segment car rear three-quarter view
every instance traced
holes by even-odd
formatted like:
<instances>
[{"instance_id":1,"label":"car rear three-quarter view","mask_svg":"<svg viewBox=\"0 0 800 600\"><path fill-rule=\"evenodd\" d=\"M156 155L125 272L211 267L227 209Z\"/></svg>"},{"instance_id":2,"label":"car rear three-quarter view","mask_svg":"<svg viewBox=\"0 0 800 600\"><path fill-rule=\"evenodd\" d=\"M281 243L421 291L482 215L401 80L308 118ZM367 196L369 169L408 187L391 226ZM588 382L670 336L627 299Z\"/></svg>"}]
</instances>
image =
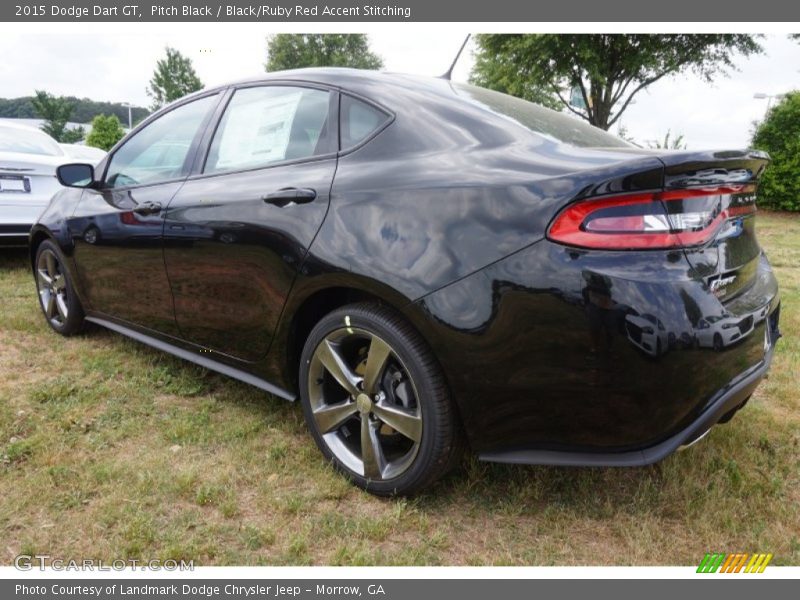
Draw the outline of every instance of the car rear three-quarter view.
<instances>
[{"instance_id":1,"label":"car rear three-quarter view","mask_svg":"<svg viewBox=\"0 0 800 600\"><path fill-rule=\"evenodd\" d=\"M86 319L301 404L311 433L325 458L357 484L378 495L413 494L425 488L455 465L466 447L484 460L530 464L630 466L652 463L697 440L743 407L766 372L777 337L780 303L777 283L755 236L757 184L770 159L764 153L742 150L696 152L643 150L574 118L496 92L444 80L341 69L310 69L279 73L194 94L156 113L119 143L96 168L75 164L58 169L65 190L57 195L31 232L31 258L43 311L56 332L74 334Z\"/></svg>"}]
</instances>

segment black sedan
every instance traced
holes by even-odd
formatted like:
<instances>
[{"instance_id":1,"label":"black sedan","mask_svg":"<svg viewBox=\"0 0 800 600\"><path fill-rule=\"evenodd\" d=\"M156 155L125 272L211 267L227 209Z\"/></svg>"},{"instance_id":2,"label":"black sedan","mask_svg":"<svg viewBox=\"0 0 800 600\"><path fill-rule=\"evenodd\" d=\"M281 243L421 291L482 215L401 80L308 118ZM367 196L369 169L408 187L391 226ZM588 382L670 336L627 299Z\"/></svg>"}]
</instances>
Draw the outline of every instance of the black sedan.
<instances>
[{"instance_id":1,"label":"black sedan","mask_svg":"<svg viewBox=\"0 0 800 600\"><path fill-rule=\"evenodd\" d=\"M467 446L483 460L535 464L619 466L650 464L697 440L744 405L767 370L778 333L779 295L775 278L755 236L755 188L769 157L756 151L675 152L642 150L576 119L503 94L444 80L341 69L313 69L279 73L200 92L158 111L122 140L96 168L80 164L61 166L58 178L69 188L56 195L30 234L31 262L45 319L55 331L70 336L88 320L291 401L299 397L312 435L325 457L358 485L380 495L416 493L448 471Z\"/></svg>"}]
</instances>

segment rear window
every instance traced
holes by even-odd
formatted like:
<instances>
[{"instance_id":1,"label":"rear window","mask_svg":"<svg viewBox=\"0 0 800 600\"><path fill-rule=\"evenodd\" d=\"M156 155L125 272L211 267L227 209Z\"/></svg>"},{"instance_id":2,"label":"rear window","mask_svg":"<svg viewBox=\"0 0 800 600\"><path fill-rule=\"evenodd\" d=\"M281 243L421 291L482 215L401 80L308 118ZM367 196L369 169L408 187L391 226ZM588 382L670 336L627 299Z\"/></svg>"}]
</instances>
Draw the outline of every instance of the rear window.
<instances>
[{"instance_id":1,"label":"rear window","mask_svg":"<svg viewBox=\"0 0 800 600\"><path fill-rule=\"evenodd\" d=\"M63 152L57 143L45 133L30 129L0 126L0 152L10 152L50 156L62 156Z\"/></svg>"},{"instance_id":2,"label":"rear window","mask_svg":"<svg viewBox=\"0 0 800 600\"><path fill-rule=\"evenodd\" d=\"M459 95L478 105L535 133L546 136L561 142L581 147L633 147L629 143L599 128L592 126L576 117L560 113L509 95L465 84L455 83L454 86Z\"/></svg>"},{"instance_id":3,"label":"rear window","mask_svg":"<svg viewBox=\"0 0 800 600\"><path fill-rule=\"evenodd\" d=\"M345 149L355 146L381 127L391 117L384 112L366 103L346 95L342 95L340 109L341 133L341 148Z\"/></svg>"}]
</instances>

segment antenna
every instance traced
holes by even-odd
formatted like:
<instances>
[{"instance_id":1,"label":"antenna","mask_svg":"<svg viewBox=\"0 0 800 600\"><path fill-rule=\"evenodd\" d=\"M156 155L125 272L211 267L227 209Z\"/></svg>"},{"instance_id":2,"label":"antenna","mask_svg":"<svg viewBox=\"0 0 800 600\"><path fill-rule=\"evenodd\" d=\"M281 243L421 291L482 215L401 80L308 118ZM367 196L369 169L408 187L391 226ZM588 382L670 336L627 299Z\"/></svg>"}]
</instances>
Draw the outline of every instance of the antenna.
<instances>
[{"instance_id":1,"label":"antenna","mask_svg":"<svg viewBox=\"0 0 800 600\"><path fill-rule=\"evenodd\" d=\"M440 78L450 81L452 76L452 73L466 45L470 38L471 34L467 34L467 35L450 67Z\"/></svg>"}]
</instances>

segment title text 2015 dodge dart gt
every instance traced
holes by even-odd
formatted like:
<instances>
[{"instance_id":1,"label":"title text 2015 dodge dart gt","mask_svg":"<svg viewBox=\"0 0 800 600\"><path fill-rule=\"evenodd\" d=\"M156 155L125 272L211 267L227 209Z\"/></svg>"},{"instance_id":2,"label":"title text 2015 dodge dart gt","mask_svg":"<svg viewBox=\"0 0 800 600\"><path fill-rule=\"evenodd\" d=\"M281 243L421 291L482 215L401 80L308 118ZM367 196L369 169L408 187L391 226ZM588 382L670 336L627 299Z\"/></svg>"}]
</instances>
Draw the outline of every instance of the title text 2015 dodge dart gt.
<instances>
[{"instance_id":1,"label":"title text 2015 dodge dart gt","mask_svg":"<svg viewBox=\"0 0 800 600\"><path fill-rule=\"evenodd\" d=\"M52 329L69 336L88 320L289 399L300 397L311 433L325 456L359 485L377 494L413 493L430 484L454 463L465 443L485 461L569 465L644 465L696 440L742 407L766 372L778 333L779 298L776 280L755 238L755 191L769 157L755 151L659 152L641 150L578 120L505 95L444 80L338 69L316 69L280 73L194 94L156 113L118 144L96 168L78 164L60 167L60 181L71 187L56 196L31 232L31 259L43 311Z\"/></svg>"}]
</instances>

